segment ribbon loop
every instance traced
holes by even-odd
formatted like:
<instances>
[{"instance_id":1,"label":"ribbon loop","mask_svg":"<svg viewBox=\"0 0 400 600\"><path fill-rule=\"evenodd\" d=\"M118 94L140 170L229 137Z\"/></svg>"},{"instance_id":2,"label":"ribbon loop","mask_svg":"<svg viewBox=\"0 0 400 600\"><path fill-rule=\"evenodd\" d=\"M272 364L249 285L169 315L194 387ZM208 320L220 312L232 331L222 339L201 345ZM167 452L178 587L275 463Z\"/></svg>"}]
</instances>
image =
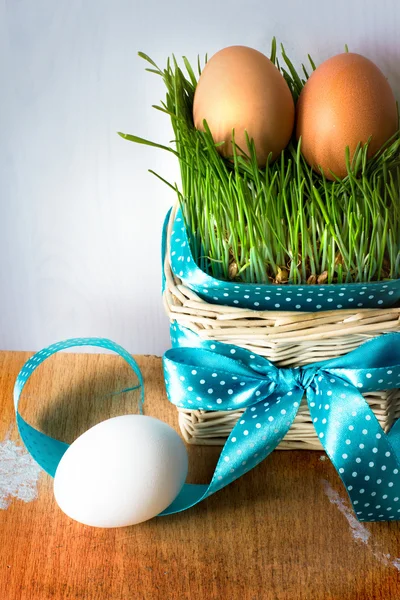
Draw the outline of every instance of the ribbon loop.
<instances>
[{"instance_id":1,"label":"ribbon loop","mask_svg":"<svg viewBox=\"0 0 400 600\"><path fill-rule=\"evenodd\" d=\"M16 421L20 435L28 451L39 465L50 475L54 476L58 465L63 455L68 448L68 444L44 434L34 428L24 420L19 412L18 407L21 394L29 378L39 365L52 355L60 351L74 347L92 346L113 351L122 357L132 369L137 377L139 385L128 389L140 389L140 399L139 410L141 414L144 401L144 386L141 372L135 360L124 348L108 339L102 338L74 338L55 343L41 350L28 359L19 373L14 386L14 403L16 414Z\"/></svg>"}]
</instances>

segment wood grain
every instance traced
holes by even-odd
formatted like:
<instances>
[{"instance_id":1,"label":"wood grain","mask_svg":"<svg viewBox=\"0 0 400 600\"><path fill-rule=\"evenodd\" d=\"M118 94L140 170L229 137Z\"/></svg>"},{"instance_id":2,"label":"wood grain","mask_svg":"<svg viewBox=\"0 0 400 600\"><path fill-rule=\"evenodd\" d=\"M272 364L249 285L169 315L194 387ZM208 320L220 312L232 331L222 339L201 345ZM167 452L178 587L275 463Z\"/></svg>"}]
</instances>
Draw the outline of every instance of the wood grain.
<instances>
[{"instance_id":1,"label":"wood grain","mask_svg":"<svg viewBox=\"0 0 400 600\"><path fill-rule=\"evenodd\" d=\"M400 556L399 526L396 522L363 525L371 534L367 544L355 539L346 517L327 497L324 488L328 484L348 504L344 490L333 468L320 452L277 452L246 476L185 513L156 519L134 527L112 530L93 529L74 522L61 513L53 499L51 478L41 474L38 499L30 503L14 500L7 510L0 511L0 600L129 600L177 599L312 600L400 599L400 572L394 563ZM111 355L59 354L40 367L28 384L22 406L24 416L47 433L70 441L89 426L107 417L136 411L137 396L133 393L110 396L112 392L131 385L135 378L122 360ZM177 428L177 413L165 398L160 358L137 357L145 378L146 390L145 414L157 416ZM12 389L16 375L29 354L4 352L0 356L0 439L4 440L14 420ZM220 448L189 447L190 482L209 481ZM17 441L18 435L14 426L10 438Z\"/></svg>"}]
</instances>

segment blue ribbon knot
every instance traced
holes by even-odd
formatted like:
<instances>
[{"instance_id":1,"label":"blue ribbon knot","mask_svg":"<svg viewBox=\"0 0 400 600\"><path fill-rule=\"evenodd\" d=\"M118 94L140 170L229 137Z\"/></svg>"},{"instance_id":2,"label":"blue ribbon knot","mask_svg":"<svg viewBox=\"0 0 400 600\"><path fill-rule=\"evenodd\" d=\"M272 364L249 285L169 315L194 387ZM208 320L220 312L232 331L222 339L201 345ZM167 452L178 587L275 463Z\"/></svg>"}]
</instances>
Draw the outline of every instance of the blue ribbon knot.
<instances>
[{"instance_id":1,"label":"blue ribbon knot","mask_svg":"<svg viewBox=\"0 0 400 600\"><path fill-rule=\"evenodd\" d=\"M319 439L345 485L359 521L400 520L400 421L396 422L389 433L385 433L361 392L384 390L400 387L400 333L386 334L371 340L344 356L295 368L278 368L265 358L242 348L224 343L204 341L185 328L173 324L173 336L175 347L164 354L164 367L167 393L171 402L183 408L226 411L245 409L232 431L223 449L210 485L205 487L196 502L230 483L254 467L271 453L284 437L294 421L305 392L312 421ZM183 509L179 497L165 513Z\"/></svg>"},{"instance_id":2,"label":"blue ribbon knot","mask_svg":"<svg viewBox=\"0 0 400 600\"><path fill-rule=\"evenodd\" d=\"M311 366L280 369L277 371L278 379L278 385L283 389L287 387L289 391L295 387L298 387L304 391L313 383L315 375L318 371L316 368L311 365Z\"/></svg>"}]
</instances>

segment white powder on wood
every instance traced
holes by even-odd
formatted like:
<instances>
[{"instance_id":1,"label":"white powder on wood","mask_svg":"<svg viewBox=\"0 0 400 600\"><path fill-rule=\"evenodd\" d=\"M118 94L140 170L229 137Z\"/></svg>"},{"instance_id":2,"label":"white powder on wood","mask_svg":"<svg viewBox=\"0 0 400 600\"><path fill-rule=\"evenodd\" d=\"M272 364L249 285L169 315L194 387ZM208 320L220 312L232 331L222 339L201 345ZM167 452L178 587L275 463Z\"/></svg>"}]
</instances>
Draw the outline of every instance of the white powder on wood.
<instances>
[{"instance_id":1,"label":"white powder on wood","mask_svg":"<svg viewBox=\"0 0 400 600\"><path fill-rule=\"evenodd\" d=\"M368 545L371 536L371 532L357 520L352 511L352 510L326 480L322 480L325 493L332 504L336 505L339 510L345 517L350 527L354 539L358 542L365 544L376 559L386 565L390 564L398 570L400 571L400 558L391 559L391 554L381 552L378 548L376 550L377 544L372 542L372 547Z\"/></svg>"},{"instance_id":2,"label":"white powder on wood","mask_svg":"<svg viewBox=\"0 0 400 600\"><path fill-rule=\"evenodd\" d=\"M13 498L28 502L34 500L37 496L37 484L41 469L26 450L12 441L7 436L6 440L0 443L0 509L7 509Z\"/></svg>"}]
</instances>

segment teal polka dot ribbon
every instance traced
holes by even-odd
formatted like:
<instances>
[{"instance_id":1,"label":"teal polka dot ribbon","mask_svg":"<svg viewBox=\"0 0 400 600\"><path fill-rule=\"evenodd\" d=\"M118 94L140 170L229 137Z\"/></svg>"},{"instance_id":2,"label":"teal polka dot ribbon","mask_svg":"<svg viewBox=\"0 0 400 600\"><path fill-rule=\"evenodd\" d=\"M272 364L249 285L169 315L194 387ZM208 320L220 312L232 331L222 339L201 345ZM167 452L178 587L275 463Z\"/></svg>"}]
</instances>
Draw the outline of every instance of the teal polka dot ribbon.
<instances>
[{"instance_id":1,"label":"teal polka dot ribbon","mask_svg":"<svg viewBox=\"0 0 400 600\"><path fill-rule=\"evenodd\" d=\"M170 237L170 260L173 273L183 281L185 285L209 303L256 310L314 312L341 309L374 308L387 308L396 305L400 300L400 279L366 283L355 283L312 285L299 285L253 284L218 280L205 272L197 265L191 251L188 233L181 210L177 210ZM162 251L164 256L170 213L168 213L164 226Z\"/></svg>"},{"instance_id":2,"label":"teal polka dot ribbon","mask_svg":"<svg viewBox=\"0 0 400 600\"><path fill-rule=\"evenodd\" d=\"M28 380L32 374L47 358L60 351L74 347L92 346L97 347L115 352L125 360L135 373L140 383L136 386L123 390L125 392L140 388L141 394L139 409L141 414L144 400L144 390L142 374L135 360L124 348L108 339L100 338L74 338L55 343L41 350L32 356L24 365L18 375L14 387L14 404L16 415L16 420L20 436L30 454L43 470L54 477L58 464L69 445L59 440L53 438L35 429L24 420L18 409L21 394Z\"/></svg>"},{"instance_id":3,"label":"teal polka dot ribbon","mask_svg":"<svg viewBox=\"0 0 400 600\"><path fill-rule=\"evenodd\" d=\"M179 407L229 411L241 408L245 409L226 442L209 485L185 484L177 498L161 515L166 515L186 510L246 473L270 454L283 438L293 422L305 392L314 427L321 442L345 485L359 521L400 520L400 420L396 421L389 433L383 431L360 391L376 391L400 387L400 333L385 334L367 342L345 356L296 368L279 369L266 359L239 347L223 343L202 341L195 333L173 324L173 348L167 351L163 361L168 399ZM58 351L75 346L95 346L114 351L126 360L138 377L140 389L143 403L143 380L138 366L130 354L114 342L101 338L76 338L51 345L32 356L21 369L15 384L14 399L18 429L27 449L43 469L53 476L68 445L35 429L24 420L18 410L19 399L26 383L33 371L47 358Z\"/></svg>"},{"instance_id":4,"label":"teal polka dot ribbon","mask_svg":"<svg viewBox=\"0 0 400 600\"><path fill-rule=\"evenodd\" d=\"M182 408L226 411L245 409L224 446L210 485L197 490L193 488L192 505L232 482L253 468L272 452L287 433L295 418L305 392L310 413L317 435L345 485L357 517L361 521L400 520L400 419L396 422L388 434L384 432L370 407L360 392L384 390L400 387L400 333L386 334L366 342L357 349L341 357L296 368L278 368L266 359L239 347L219 342L202 341L196 334L175 324L172 335L174 347L164 354L164 367L167 392L170 401ZM164 513L166 514L187 508L186 489Z\"/></svg>"}]
</instances>

